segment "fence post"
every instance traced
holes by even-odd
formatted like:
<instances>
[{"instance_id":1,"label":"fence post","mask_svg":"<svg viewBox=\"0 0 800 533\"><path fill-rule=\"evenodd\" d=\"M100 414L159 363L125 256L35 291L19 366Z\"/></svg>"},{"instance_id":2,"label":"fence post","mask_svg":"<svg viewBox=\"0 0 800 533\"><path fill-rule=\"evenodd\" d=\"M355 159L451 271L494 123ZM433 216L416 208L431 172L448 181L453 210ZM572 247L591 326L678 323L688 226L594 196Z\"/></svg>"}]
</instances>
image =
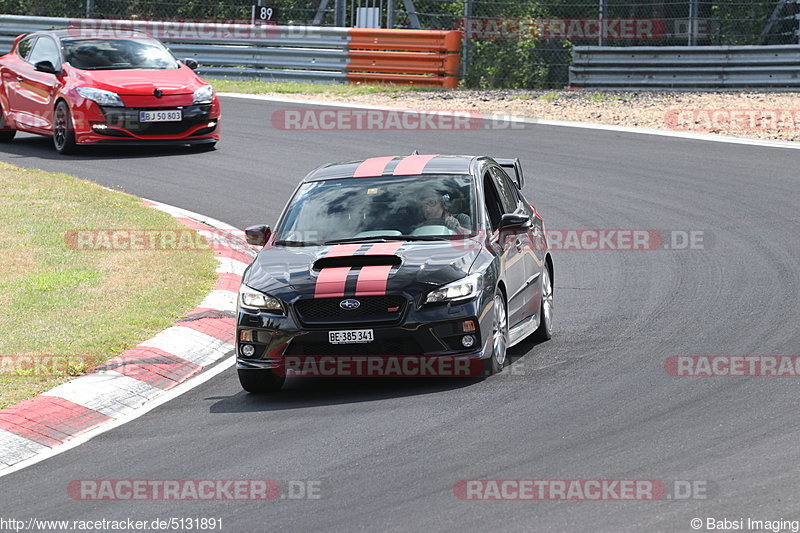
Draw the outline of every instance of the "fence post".
<instances>
[{"instance_id":1,"label":"fence post","mask_svg":"<svg viewBox=\"0 0 800 533\"><path fill-rule=\"evenodd\" d=\"M472 14L472 0L465 0L464 11L464 15L462 39L462 48L461 79L465 81L468 72L469 58L469 47L470 41L468 24Z\"/></svg>"},{"instance_id":2,"label":"fence post","mask_svg":"<svg viewBox=\"0 0 800 533\"><path fill-rule=\"evenodd\" d=\"M387 17L386 19L387 29L394 29L395 8L395 4L396 0L387 0Z\"/></svg>"},{"instance_id":3,"label":"fence post","mask_svg":"<svg viewBox=\"0 0 800 533\"><path fill-rule=\"evenodd\" d=\"M688 46L697 46L697 34L696 36L697 29L698 7L697 0L689 0L689 22L688 31Z\"/></svg>"},{"instance_id":4,"label":"fence post","mask_svg":"<svg viewBox=\"0 0 800 533\"><path fill-rule=\"evenodd\" d=\"M599 0L599 13L598 17L599 21L598 46L603 46L603 37L604 25L603 25L606 15L607 6L606 1L608 0Z\"/></svg>"},{"instance_id":5,"label":"fence post","mask_svg":"<svg viewBox=\"0 0 800 533\"><path fill-rule=\"evenodd\" d=\"M339 27L344 27L346 23L345 19L346 17L346 0L335 0L334 13L334 26Z\"/></svg>"},{"instance_id":6,"label":"fence post","mask_svg":"<svg viewBox=\"0 0 800 533\"><path fill-rule=\"evenodd\" d=\"M85 18L89 19L93 17L93 14L94 0L86 0L85 7Z\"/></svg>"}]
</instances>

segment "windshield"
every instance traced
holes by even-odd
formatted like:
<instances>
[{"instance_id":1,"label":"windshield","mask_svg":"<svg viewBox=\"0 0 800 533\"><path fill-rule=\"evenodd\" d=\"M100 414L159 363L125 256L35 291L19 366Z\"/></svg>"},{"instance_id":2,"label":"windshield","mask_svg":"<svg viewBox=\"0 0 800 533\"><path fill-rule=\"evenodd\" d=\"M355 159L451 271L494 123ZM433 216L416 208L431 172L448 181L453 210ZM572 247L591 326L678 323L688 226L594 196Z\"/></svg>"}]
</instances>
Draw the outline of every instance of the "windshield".
<instances>
[{"instance_id":1,"label":"windshield","mask_svg":"<svg viewBox=\"0 0 800 533\"><path fill-rule=\"evenodd\" d=\"M474 232L475 228L473 179L469 176L403 176L331 180L307 183L301 186L288 208L282 224L277 230L277 244L317 244L337 241L402 238L421 240L433 240L459 238Z\"/></svg>"},{"instance_id":2,"label":"windshield","mask_svg":"<svg viewBox=\"0 0 800 533\"><path fill-rule=\"evenodd\" d=\"M62 41L62 45L66 61L76 68L86 70L143 69L178 69L179 65L170 52L160 42L150 39L82 39Z\"/></svg>"}]
</instances>

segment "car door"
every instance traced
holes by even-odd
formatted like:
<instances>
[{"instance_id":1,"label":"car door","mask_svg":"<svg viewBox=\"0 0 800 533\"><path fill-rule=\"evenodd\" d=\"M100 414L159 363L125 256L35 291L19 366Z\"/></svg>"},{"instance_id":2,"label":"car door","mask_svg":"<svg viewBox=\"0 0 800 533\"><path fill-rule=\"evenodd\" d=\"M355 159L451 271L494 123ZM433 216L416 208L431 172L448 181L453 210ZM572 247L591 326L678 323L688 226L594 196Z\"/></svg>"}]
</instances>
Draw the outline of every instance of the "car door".
<instances>
[{"instance_id":1,"label":"car door","mask_svg":"<svg viewBox=\"0 0 800 533\"><path fill-rule=\"evenodd\" d=\"M20 87L20 83L24 78L19 75L20 71L27 71L28 64L26 60L30 53L32 46L37 38L36 36L29 36L20 40L15 50L15 53L7 55L3 60L1 76L5 100L4 102L7 106L7 110L14 118L21 106Z\"/></svg>"},{"instance_id":2,"label":"car door","mask_svg":"<svg viewBox=\"0 0 800 533\"><path fill-rule=\"evenodd\" d=\"M18 92L18 102L17 119L28 127L47 130L52 129L54 102L61 81L54 74L36 71L34 65L41 61L49 61L59 70L62 64L60 52L55 40L48 36L40 36L33 45L26 61L22 64L17 72Z\"/></svg>"},{"instance_id":3,"label":"car door","mask_svg":"<svg viewBox=\"0 0 800 533\"><path fill-rule=\"evenodd\" d=\"M507 231L499 232L500 221L503 214L516 212L516 205L506 191L507 185L500 180L495 167L489 167L484 174L484 191L487 210L492 230L496 236L491 239L499 249L502 258L501 265L505 275L507 298L509 327L513 327L526 317L525 271L524 256L516 243L517 235L513 232Z\"/></svg>"},{"instance_id":4,"label":"car door","mask_svg":"<svg viewBox=\"0 0 800 533\"><path fill-rule=\"evenodd\" d=\"M545 267L546 243L545 245L543 223L541 219L537 217L534 208L527 200L511 178L501 169L500 171L505 175L505 179L510 185L508 190L512 192L518 205L518 213L529 215L531 223L530 227L524 235L520 235L523 239L523 249L526 277L526 284L529 288L525 292L528 312L531 317L540 309L541 301L541 287L539 283L539 279Z\"/></svg>"},{"instance_id":5,"label":"car door","mask_svg":"<svg viewBox=\"0 0 800 533\"><path fill-rule=\"evenodd\" d=\"M532 301L534 296L529 288L537 276L536 263L531 244L534 236L529 228L506 231L500 236L504 241L503 245L508 251L509 262L506 268L509 283L514 285L513 292L509 286L509 326L513 326L530 317L533 313ZM516 186L501 168L492 166L490 170L493 182L497 190L504 214L530 215L523 205Z\"/></svg>"}]
</instances>

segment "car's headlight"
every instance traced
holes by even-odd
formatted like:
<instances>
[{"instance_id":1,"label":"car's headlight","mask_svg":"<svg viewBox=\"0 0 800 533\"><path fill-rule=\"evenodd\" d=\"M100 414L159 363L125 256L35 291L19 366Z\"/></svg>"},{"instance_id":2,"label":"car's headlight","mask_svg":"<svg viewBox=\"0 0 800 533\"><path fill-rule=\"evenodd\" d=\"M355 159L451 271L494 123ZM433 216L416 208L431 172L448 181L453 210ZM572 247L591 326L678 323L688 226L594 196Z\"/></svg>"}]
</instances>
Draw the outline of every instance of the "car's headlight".
<instances>
[{"instance_id":1,"label":"car's headlight","mask_svg":"<svg viewBox=\"0 0 800 533\"><path fill-rule=\"evenodd\" d=\"M261 310L280 314L284 313L283 305L278 299L249 287L243 284L240 288L239 293L239 305L244 308L248 309Z\"/></svg>"},{"instance_id":2,"label":"car's headlight","mask_svg":"<svg viewBox=\"0 0 800 533\"><path fill-rule=\"evenodd\" d=\"M201 87L194 92L193 99L193 104L207 104L212 103L214 95L214 91L212 85L208 85Z\"/></svg>"},{"instance_id":3,"label":"car's headlight","mask_svg":"<svg viewBox=\"0 0 800 533\"><path fill-rule=\"evenodd\" d=\"M94 88L84 87L78 87L76 90L78 94L82 97L93 101L99 105L103 106L120 107L124 107L124 104L119 95L113 92Z\"/></svg>"},{"instance_id":4,"label":"car's headlight","mask_svg":"<svg viewBox=\"0 0 800 533\"><path fill-rule=\"evenodd\" d=\"M426 303L432 303L467 300L476 297L481 289L481 279L479 274L474 274L443 286L430 292L427 296Z\"/></svg>"}]
</instances>

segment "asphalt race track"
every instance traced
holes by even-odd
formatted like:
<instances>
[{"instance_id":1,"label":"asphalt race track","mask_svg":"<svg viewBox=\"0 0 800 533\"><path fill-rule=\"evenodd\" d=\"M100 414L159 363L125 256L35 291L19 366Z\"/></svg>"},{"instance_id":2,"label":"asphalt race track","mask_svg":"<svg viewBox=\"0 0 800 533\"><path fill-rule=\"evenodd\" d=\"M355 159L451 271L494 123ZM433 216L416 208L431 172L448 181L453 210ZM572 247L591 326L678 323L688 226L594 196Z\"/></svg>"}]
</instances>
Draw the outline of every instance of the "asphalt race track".
<instances>
[{"instance_id":1,"label":"asphalt race track","mask_svg":"<svg viewBox=\"0 0 800 533\"><path fill-rule=\"evenodd\" d=\"M583 531L691 531L691 519L800 519L798 453L800 388L797 377L703 378L671 377L662 366L671 355L797 355L800 351L800 197L800 151L548 126L463 132L302 132L273 130L269 114L294 105L225 98L222 140L216 152L201 154L160 148L142 156L135 150L96 150L67 158L56 155L48 139L22 135L3 149L2 160L18 165L65 172L141 196L193 210L240 227L274 220L300 178L317 164L380 155L419 153L477 153L522 159L527 178L526 192L551 229L644 229L704 231L705 249L634 251L560 251L555 253L556 336L549 343L524 343L512 350L513 369L486 380L292 380L278 396L254 397L243 392L232 369L134 421L53 458L0 479L0 517L77 520L221 517L224 532L291 531ZM261 502L92 502L71 500L66 487L75 479L241 479L320 482L320 498ZM459 480L484 479L645 479L694 482L706 490L700 497L654 501L461 501L452 490Z\"/></svg>"}]
</instances>

